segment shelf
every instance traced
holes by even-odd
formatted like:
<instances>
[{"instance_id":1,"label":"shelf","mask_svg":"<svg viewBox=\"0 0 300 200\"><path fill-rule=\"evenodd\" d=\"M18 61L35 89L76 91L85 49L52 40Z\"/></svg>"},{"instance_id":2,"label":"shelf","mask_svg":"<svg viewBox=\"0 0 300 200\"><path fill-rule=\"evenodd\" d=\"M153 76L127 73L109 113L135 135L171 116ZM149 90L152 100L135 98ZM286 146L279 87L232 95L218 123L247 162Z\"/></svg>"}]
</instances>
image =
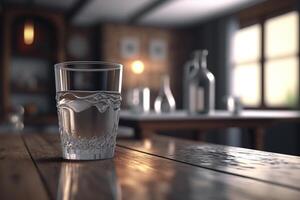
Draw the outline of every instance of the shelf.
<instances>
[{"instance_id":1,"label":"shelf","mask_svg":"<svg viewBox=\"0 0 300 200\"><path fill-rule=\"evenodd\" d=\"M58 122L57 115L53 114L45 114L43 115L30 116L26 116L25 115L24 120L25 125L45 125L58 124Z\"/></svg>"},{"instance_id":2,"label":"shelf","mask_svg":"<svg viewBox=\"0 0 300 200\"><path fill-rule=\"evenodd\" d=\"M48 93L49 95L49 90L48 90L45 88L38 88L34 89L24 88L14 88L10 91L13 93L18 94L26 94L24 95L29 94L27 95L34 94L38 94L43 95L41 94L46 94Z\"/></svg>"},{"instance_id":3,"label":"shelf","mask_svg":"<svg viewBox=\"0 0 300 200\"><path fill-rule=\"evenodd\" d=\"M24 54L19 53L15 53L11 56L14 57L26 58L33 59L42 59L47 61L51 63L54 60L56 60L56 56L52 54L38 53L22 53Z\"/></svg>"}]
</instances>

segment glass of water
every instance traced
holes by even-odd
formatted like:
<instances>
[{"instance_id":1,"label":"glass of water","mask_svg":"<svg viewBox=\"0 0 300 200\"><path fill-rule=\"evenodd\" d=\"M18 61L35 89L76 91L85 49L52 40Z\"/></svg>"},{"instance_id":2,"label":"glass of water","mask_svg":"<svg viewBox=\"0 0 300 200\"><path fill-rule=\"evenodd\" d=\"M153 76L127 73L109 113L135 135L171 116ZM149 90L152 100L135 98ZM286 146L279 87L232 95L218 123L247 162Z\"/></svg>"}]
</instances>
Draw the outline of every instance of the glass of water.
<instances>
[{"instance_id":1,"label":"glass of water","mask_svg":"<svg viewBox=\"0 0 300 200\"><path fill-rule=\"evenodd\" d=\"M112 158L114 154L119 117L119 113L121 102L121 90L123 66L120 64L96 61L72 61L70 62L59 63L55 65L56 96L59 124L59 130L61 139L63 158L73 160L91 160Z\"/></svg>"}]
</instances>

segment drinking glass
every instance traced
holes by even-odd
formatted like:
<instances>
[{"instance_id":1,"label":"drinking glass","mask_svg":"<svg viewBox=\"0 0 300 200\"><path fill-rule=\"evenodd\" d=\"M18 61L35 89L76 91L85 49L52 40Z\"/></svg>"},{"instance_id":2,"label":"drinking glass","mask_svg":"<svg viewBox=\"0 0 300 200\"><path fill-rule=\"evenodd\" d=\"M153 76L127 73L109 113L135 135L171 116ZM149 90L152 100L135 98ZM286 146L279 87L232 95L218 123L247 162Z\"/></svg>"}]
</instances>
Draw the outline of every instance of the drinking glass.
<instances>
[{"instance_id":1,"label":"drinking glass","mask_svg":"<svg viewBox=\"0 0 300 200\"><path fill-rule=\"evenodd\" d=\"M56 96L60 135L62 148L63 158L73 160L91 160L112 158L114 154L119 117L119 113L121 102L121 94L122 74L123 66L120 64L97 61L72 61L70 62L59 63L55 65Z\"/></svg>"}]
</instances>

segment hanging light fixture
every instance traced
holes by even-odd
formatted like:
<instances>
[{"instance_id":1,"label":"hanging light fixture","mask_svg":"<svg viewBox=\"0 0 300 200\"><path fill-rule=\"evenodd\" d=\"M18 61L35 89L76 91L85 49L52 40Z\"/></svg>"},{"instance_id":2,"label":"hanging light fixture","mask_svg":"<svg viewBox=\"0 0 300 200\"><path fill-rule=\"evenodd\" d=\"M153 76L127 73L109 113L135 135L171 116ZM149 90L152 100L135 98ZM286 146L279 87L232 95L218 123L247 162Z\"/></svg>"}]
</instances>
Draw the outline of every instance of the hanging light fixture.
<instances>
[{"instance_id":1,"label":"hanging light fixture","mask_svg":"<svg viewBox=\"0 0 300 200\"><path fill-rule=\"evenodd\" d=\"M34 25L32 21L30 20L29 20L25 22L24 26L24 30L23 34L24 38L24 43L27 45L32 45L34 41Z\"/></svg>"}]
</instances>

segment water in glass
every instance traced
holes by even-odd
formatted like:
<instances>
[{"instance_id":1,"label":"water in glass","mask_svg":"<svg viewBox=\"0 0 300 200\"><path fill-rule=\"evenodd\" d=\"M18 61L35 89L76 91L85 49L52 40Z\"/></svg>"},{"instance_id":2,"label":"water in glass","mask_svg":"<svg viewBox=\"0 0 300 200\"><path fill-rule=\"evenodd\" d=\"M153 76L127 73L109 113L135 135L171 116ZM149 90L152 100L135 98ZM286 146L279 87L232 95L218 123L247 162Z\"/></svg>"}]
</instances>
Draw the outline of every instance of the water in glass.
<instances>
[{"instance_id":1,"label":"water in glass","mask_svg":"<svg viewBox=\"0 0 300 200\"><path fill-rule=\"evenodd\" d=\"M68 159L83 160L87 160L111 158L114 156L114 151L115 147L121 100L120 93L107 91L63 91L61 92L57 92L56 99L57 97L57 104L59 120L59 126L63 148L63 157Z\"/></svg>"}]
</instances>

